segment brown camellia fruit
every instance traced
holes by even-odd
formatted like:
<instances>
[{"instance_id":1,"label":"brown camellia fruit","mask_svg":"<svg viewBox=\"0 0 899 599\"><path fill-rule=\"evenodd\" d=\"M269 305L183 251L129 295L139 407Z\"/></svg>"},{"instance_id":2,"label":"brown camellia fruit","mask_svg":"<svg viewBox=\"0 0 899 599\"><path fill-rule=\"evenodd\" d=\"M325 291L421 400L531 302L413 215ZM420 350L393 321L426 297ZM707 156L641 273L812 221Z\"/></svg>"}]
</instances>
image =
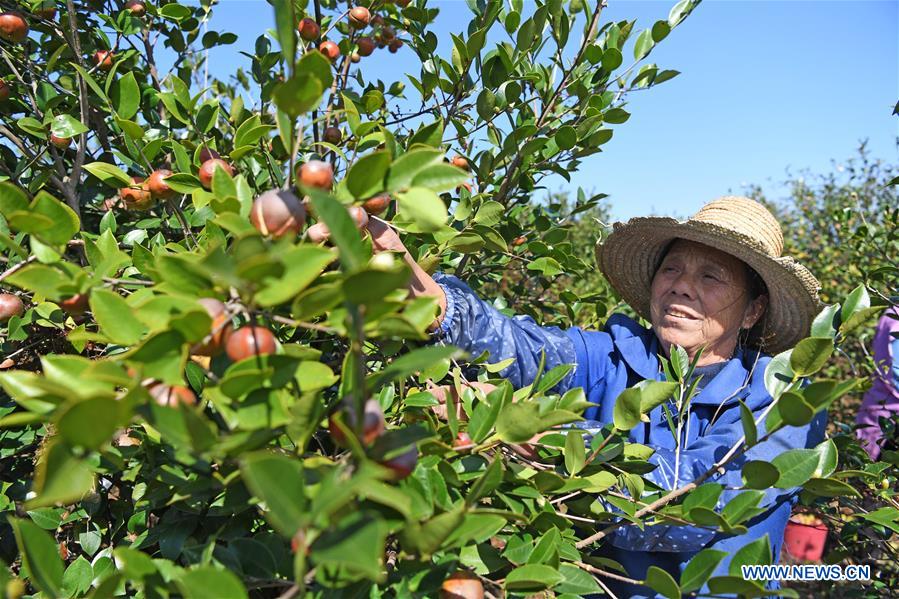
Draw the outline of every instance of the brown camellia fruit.
<instances>
[{"instance_id":1,"label":"brown camellia fruit","mask_svg":"<svg viewBox=\"0 0 899 599\"><path fill-rule=\"evenodd\" d=\"M337 44L331 41L323 41L319 46L319 51L323 54L333 63L340 55L340 50Z\"/></svg>"},{"instance_id":2,"label":"brown camellia fruit","mask_svg":"<svg viewBox=\"0 0 899 599\"><path fill-rule=\"evenodd\" d=\"M21 43L27 38L29 30L28 24L24 17L18 12L6 12L0 13L0 38L12 43Z\"/></svg>"},{"instance_id":3,"label":"brown camellia fruit","mask_svg":"<svg viewBox=\"0 0 899 599\"><path fill-rule=\"evenodd\" d=\"M388 26L382 28L380 33L381 37L385 42L389 42L395 38L395 33L394 29Z\"/></svg>"},{"instance_id":4,"label":"brown camellia fruit","mask_svg":"<svg viewBox=\"0 0 899 599\"><path fill-rule=\"evenodd\" d=\"M376 46L374 40L369 37L360 37L357 41L358 54L363 57L369 56L373 53Z\"/></svg>"},{"instance_id":5,"label":"brown camellia fruit","mask_svg":"<svg viewBox=\"0 0 899 599\"><path fill-rule=\"evenodd\" d=\"M258 355L266 355L275 353L277 348L275 336L270 330L262 326L246 325L230 334L226 344L226 353L231 360L237 362Z\"/></svg>"},{"instance_id":6,"label":"brown camellia fruit","mask_svg":"<svg viewBox=\"0 0 899 599\"><path fill-rule=\"evenodd\" d=\"M300 166L298 174L301 184L309 187L313 187L321 189L330 189L333 183L333 168L330 163L317 160L312 160Z\"/></svg>"},{"instance_id":7,"label":"brown camellia fruit","mask_svg":"<svg viewBox=\"0 0 899 599\"><path fill-rule=\"evenodd\" d=\"M303 18L298 25L298 30L301 38L306 41L314 41L320 36L320 27L316 21L310 18Z\"/></svg>"},{"instance_id":8,"label":"brown camellia fruit","mask_svg":"<svg viewBox=\"0 0 899 599\"><path fill-rule=\"evenodd\" d=\"M71 316L77 316L81 315L89 309L89 295L86 293L82 294L80 293L74 295L59 302L59 305L61 309Z\"/></svg>"},{"instance_id":9,"label":"brown camellia fruit","mask_svg":"<svg viewBox=\"0 0 899 599\"><path fill-rule=\"evenodd\" d=\"M348 211L357 228L361 230L368 224L369 218L368 214L362 206L350 206Z\"/></svg>"},{"instance_id":10,"label":"brown camellia fruit","mask_svg":"<svg viewBox=\"0 0 899 599\"><path fill-rule=\"evenodd\" d=\"M471 572L461 570L452 574L441 584L440 599L483 599L484 595L484 588L479 578Z\"/></svg>"},{"instance_id":11,"label":"brown camellia fruit","mask_svg":"<svg viewBox=\"0 0 899 599\"><path fill-rule=\"evenodd\" d=\"M211 159L215 159L220 158L220 154L216 151L205 146L200 150L198 157L201 164Z\"/></svg>"},{"instance_id":12,"label":"brown camellia fruit","mask_svg":"<svg viewBox=\"0 0 899 599\"><path fill-rule=\"evenodd\" d=\"M394 480L401 480L409 476L414 470L417 463L418 455L418 450L416 446L412 446L409 450L391 459L379 462L384 466L393 471L393 475Z\"/></svg>"},{"instance_id":13,"label":"brown camellia fruit","mask_svg":"<svg viewBox=\"0 0 899 599\"><path fill-rule=\"evenodd\" d=\"M9 85L6 81L0 80L0 102L7 100L11 94L11 90Z\"/></svg>"},{"instance_id":14,"label":"brown camellia fruit","mask_svg":"<svg viewBox=\"0 0 899 599\"><path fill-rule=\"evenodd\" d=\"M359 30L364 28L369 24L371 17L369 10L367 8L360 6L350 9L348 20L352 28Z\"/></svg>"},{"instance_id":15,"label":"brown camellia fruit","mask_svg":"<svg viewBox=\"0 0 899 599\"><path fill-rule=\"evenodd\" d=\"M124 205L128 209L141 211L150 209L155 203L155 199L151 194L146 181L143 177L136 176L131 178L132 182L132 186L120 189L120 196Z\"/></svg>"},{"instance_id":16,"label":"brown camellia fruit","mask_svg":"<svg viewBox=\"0 0 899 599\"><path fill-rule=\"evenodd\" d=\"M199 356L214 356L220 354L224 349L226 342L230 335L232 330L232 326L224 303L214 298L206 298L197 299L198 303L202 305L212 319L210 330L211 335L206 342L196 345L191 350L191 354Z\"/></svg>"},{"instance_id":17,"label":"brown camellia fruit","mask_svg":"<svg viewBox=\"0 0 899 599\"><path fill-rule=\"evenodd\" d=\"M95 63L101 71L108 71L112 69L115 56L114 52L105 50L96 51L93 57Z\"/></svg>"},{"instance_id":18,"label":"brown camellia fruit","mask_svg":"<svg viewBox=\"0 0 899 599\"><path fill-rule=\"evenodd\" d=\"M403 45L403 40L396 38L389 42L388 49L391 53L396 53Z\"/></svg>"},{"instance_id":19,"label":"brown camellia fruit","mask_svg":"<svg viewBox=\"0 0 899 599\"><path fill-rule=\"evenodd\" d=\"M58 136L52 134L49 136L49 140L57 149L64 149L68 148L71 144L72 138L68 137L64 137Z\"/></svg>"},{"instance_id":20,"label":"brown camellia fruit","mask_svg":"<svg viewBox=\"0 0 899 599\"><path fill-rule=\"evenodd\" d=\"M190 406L196 405L197 401L196 396L192 390L184 386L176 385L155 384L147 390L155 402L160 405L174 407L182 404Z\"/></svg>"},{"instance_id":21,"label":"brown camellia fruit","mask_svg":"<svg viewBox=\"0 0 899 599\"><path fill-rule=\"evenodd\" d=\"M53 20L57 13L57 9L54 3L48 1L41 4L42 5L34 9L33 13L37 16L47 20Z\"/></svg>"},{"instance_id":22,"label":"brown camellia fruit","mask_svg":"<svg viewBox=\"0 0 899 599\"><path fill-rule=\"evenodd\" d=\"M322 134L322 140L325 142L330 143L335 145L340 143L342 138L342 134L339 128L335 126L330 126L325 128Z\"/></svg>"},{"instance_id":23,"label":"brown camellia fruit","mask_svg":"<svg viewBox=\"0 0 899 599\"><path fill-rule=\"evenodd\" d=\"M375 196L365 201L362 205L363 209L370 215L378 215L384 212L389 207L391 200L391 196L388 194L380 194L382 195Z\"/></svg>"},{"instance_id":24,"label":"brown camellia fruit","mask_svg":"<svg viewBox=\"0 0 899 599\"><path fill-rule=\"evenodd\" d=\"M365 445L370 445L385 431L386 423L379 401L372 399L365 401L363 416L361 441ZM337 411L329 419L329 433L336 444L342 447L347 447L347 438L341 428L337 426L336 417L338 413L342 414L344 425L352 431L356 429L356 412L354 406L350 402L345 400Z\"/></svg>"},{"instance_id":25,"label":"brown camellia fruit","mask_svg":"<svg viewBox=\"0 0 899 599\"><path fill-rule=\"evenodd\" d=\"M139 0L130 0L125 4L125 8L130 11L133 16L139 17L144 15L146 11L146 7L144 3Z\"/></svg>"},{"instance_id":26,"label":"brown camellia fruit","mask_svg":"<svg viewBox=\"0 0 899 599\"><path fill-rule=\"evenodd\" d=\"M6 293L2 293L0 296L0 323L5 323L9 321L12 316L22 316L25 310L23 302L17 295Z\"/></svg>"},{"instance_id":27,"label":"brown camellia fruit","mask_svg":"<svg viewBox=\"0 0 899 599\"><path fill-rule=\"evenodd\" d=\"M264 235L270 235L276 239L288 234L296 235L302 230L305 223L305 210L298 197L289 191L276 189L265 192L256 198L251 208L250 219L254 227Z\"/></svg>"},{"instance_id":28,"label":"brown camellia fruit","mask_svg":"<svg viewBox=\"0 0 899 599\"><path fill-rule=\"evenodd\" d=\"M170 199L177 195L175 191L171 189L165 181L166 178L172 175L171 171L167 169L157 169L152 172L147 180L147 187L154 198L161 199Z\"/></svg>"},{"instance_id":29,"label":"brown camellia fruit","mask_svg":"<svg viewBox=\"0 0 899 599\"><path fill-rule=\"evenodd\" d=\"M361 56L356 52L354 52L350 54L350 61L355 64L355 63L359 63L361 60Z\"/></svg>"},{"instance_id":30,"label":"brown camellia fruit","mask_svg":"<svg viewBox=\"0 0 899 599\"><path fill-rule=\"evenodd\" d=\"M202 185L207 190L211 189L214 172L217 168L221 168L230 176L232 176L234 172L233 167L227 162L219 158L212 158L202 163L199 169L199 178Z\"/></svg>"},{"instance_id":31,"label":"brown camellia fruit","mask_svg":"<svg viewBox=\"0 0 899 599\"><path fill-rule=\"evenodd\" d=\"M309 227L306 233L309 241L316 244L326 242L330 235L330 230L324 222L319 222Z\"/></svg>"},{"instance_id":32,"label":"brown camellia fruit","mask_svg":"<svg viewBox=\"0 0 899 599\"><path fill-rule=\"evenodd\" d=\"M384 24L384 20L382 16L378 14L376 14L372 16L371 20L371 24L374 26L381 26Z\"/></svg>"},{"instance_id":33,"label":"brown camellia fruit","mask_svg":"<svg viewBox=\"0 0 899 599\"><path fill-rule=\"evenodd\" d=\"M467 171L469 167L468 160L461 156L457 155L452 158L451 163L452 165Z\"/></svg>"}]
</instances>

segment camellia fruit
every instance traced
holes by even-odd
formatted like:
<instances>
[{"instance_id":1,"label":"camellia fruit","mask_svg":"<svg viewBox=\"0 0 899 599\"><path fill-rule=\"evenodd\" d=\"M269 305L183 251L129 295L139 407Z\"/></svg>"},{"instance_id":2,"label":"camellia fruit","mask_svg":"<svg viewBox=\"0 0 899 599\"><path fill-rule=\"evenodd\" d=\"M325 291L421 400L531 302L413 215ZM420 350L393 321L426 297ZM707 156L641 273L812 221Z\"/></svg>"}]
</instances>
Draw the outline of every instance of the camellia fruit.
<instances>
[{"instance_id":1,"label":"camellia fruit","mask_svg":"<svg viewBox=\"0 0 899 599\"><path fill-rule=\"evenodd\" d=\"M394 480L401 480L408 477L414 471L418 458L418 450L416 446L412 446L409 450L391 459L379 462L384 466L393 471L394 476Z\"/></svg>"},{"instance_id":2,"label":"camellia fruit","mask_svg":"<svg viewBox=\"0 0 899 599\"><path fill-rule=\"evenodd\" d=\"M196 405L197 401L196 396L192 390L184 386L176 385L155 384L148 389L151 396L158 405L174 407L182 404L190 406Z\"/></svg>"},{"instance_id":3,"label":"camellia fruit","mask_svg":"<svg viewBox=\"0 0 899 599\"><path fill-rule=\"evenodd\" d=\"M144 178L135 176L131 177L132 185L121 189L120 196L126 208L140 211L147 210L154 205L155 199L152 195Z\"/></svg>"},{"instance_id":4,"label":"camellia fruit","mask_svg":"<svg viewBox=\"0 0 899 599\"><path fill-rule=\"evenodd\" d=\"M232 361L237 362L258 355L274 354L277 348L277 344L274 334L264 326L246 325L230 334L226 344L226 353Z\"/></svg>"},{"instance_id":5,"label":"camellia fruit","mask_svg":"<svg viewBox=\"0 0 899 599\"><path fill-rule=\"evenodd\" d=\"M322 134L322 140L325 142L336 145L339 144L342 138L342 134L339 128L334 126L330 126L325 128Z\"/></svg>"},{"instance_id":6,"label":"camellia fruit","mask_svg":"<svg viewBox=\"0 0 899 599\"><path fill-rule=\"evenodd\" d=\"M440 599L483 599L484 595L484 590L483 585L479 578L471 572L461 570L454 573L444 580L441 586L440 595Z\"/></svg>"},{"instance_id":7,"label":"camellia fruit","mask_svg":"<svg viewBox=\"0 0 899 599\"><path fill-rule=\"evenodd\" d=\"M215 159L220 158L220 154L216 151L205 146L200 150L198 157L199 161L201 164L211 159Z\"/></svg>"},{"instance_id":8,"label":"camellia fruit","mask_svg":"<svg viewBox=\"0 0 899 599\"><path fill-rule=\"evenodd\" d=\"M38 7L34 9L33 13L37 16L44 19L49 20L53 20L57 13L57 9L55 5L51 2L44 2Z\"/></svg>"},{"instance_id":9,"label":"camellia fruit","mask_svg":"<svg viewBox=\"0 0 899 599\"><path fill-rule=\"evenodd\" d=\"M324 55L333 63L340 55L340 50L337 44L331 41L323 41L319 46L319 51Z\"/></svg>"},{"instance_id":10,"label":"camellia fruit","mask_svg":"<svg viewBox=\"0 0 899 599\"><path fill-rule=\"evenodd\" d=\"M9 321L12 316L22 316L25 310L23 302L17 295L6 293L2 293L0 296L0 323L5 323Z\"/></svg>"},{"instance_id":11,"label":"camellia fruit","mask_svg":"<svg viewBox=\"0 0 899 599\"><path fill-rule=\"evenodd\" d=\"M457 449L469 449L473 444L469 434L463 431L459 431L453 441L453 447Z\"/></svg>"},{"instance_id":12,"label":"camellia fruit","mask_svg":"<svg viewBox=\"0 0 899 599\"><path fill-rule=\"evenodd\" d=\"M0 102L7 100L11 94L11 90L9 85L6 81L0 80Z\"/></svg>"},{"instance_id":13,"label":"camellia fruit","mask_svg":"<svg viewBox=\"0 0 899 599\"><path fill-rule=\"evenodd\" d=\"M368 37L360 37L356 42L358 50L358 54L363 57L370 56L374 51L376 46L375 42L372 38Z\"/></svg>"},{"instance_id":14,"label":"camellia fruit","mask_svg":"<svg viewBox=\"0 0 899 599\"><path fill-rule=\"evenodd\" d=\"M373 399L365 401L361 434L360 439L364 445L370 445L385 431L386 424L383 412L378 401ZM356 413L355 406L345 400L338 411L329 418L329 433L336 444L342 447L347 447L347 439L342 429L337 425L336 418L337 413L342 414L344 426L354 432L356 428Z\"/></svg>"},{"instance_id":15,"label":"camellia fruit","mask_svg":"<svg viewBox=\"0 0 899 599\"><path fill-rule=\"evenodd\" d=\"M298 25L298 30L301 38L306 41L314 41L320 36L320 27L316 21L310 18L303 18Z\"/></svg>"},{"instance_id":16,"label":"camellia fruit","mask_svg":"<svg viewBox=\"0 0 899 599\"><path fill-rule=\"evenodd\" d=\"M362 205L363 209L370 215L378 215L384 212L389 207L391 200L391 196L388 194L381 194L365 201Z\"/></svg>"},{"instance_id":17,"label":"camellia fruit","mask_svg":"<svg viewBox=\"0 0 899 599\"><path fill-rule=\"evenodd\" d=\"M104 50L96 51L93 57L95 63L101 71L110 71L113 66L115 54L111 51Z\"/></svg>"},{"instance_id":18,"label":"camellia fruit","mask_svg":"<svg viewBox=\"0 0 899 599\"><path fill-rule=\"evenodd\" d=\"M312 160L301 165L298 173L301 184L308 187L313 187L326 190L331 188L333 181L333 168L330 163L317 160Z\"/></svg>"},{"instance_id":19,"label":"camellia fruit","mask_svg":"<svg viewBox=\"0 0 899 599\"><path fill-rule=\"evenodd\" d=\"M316 244L326 242L330 235L330 230L324 222L319 222L309 227L306 233L309 241Z\"/></svg>"},{"instance_id":20,"label":"camellia fruit","mask_svg":"<svg viewBox=\"0 0 899 599\"><path fill-rule=\"evenodd\" d=\"M348 211L357 228L361 230L368 224L369 218L368 214L362 206L350 206Z\"/></svg>"},{"instance_id":21,"label":"camellia fruit","mask_svg":"<svg viewBox=\"0 0 899 599\"><path fill-rule=\"evenodd\" d=\"M388 50L392 53L396 53L403 45L403 41L398 38L394 38L396 39L391 40L388 46Z\"/></svg>"},{"instance_id":22,"label":"camellia fruit","mask_svg":"<svg viewBox=\"0 0 899 599\"><path fill-rule=\"evenodd\" d=\"M469 166L467 159L461 156L457 155L452 158L451 163L452 165L464 170L468 170Z\"/></svg>"},{"instance_id":23,"label":"camellia fruit","mask_svg":"<svg viewBox=\"0 0 899 599\"><path fill-rule=\"evenodd\" d=\"M71 316L78 316L83 314L89 309L89 297L87 293L80 293L74 295L59 302L59 305L61 309Z\"/></svg>"},{"instance_id":24,"label":"camellia fruit","mask_svg":"<svg viewBox=\"0 0 899 599\"><path fill-rule=\"evenodd\" d=\"M133 16L139 17L144 15L146 11L146 7L144 3L139 0L130 0L125 4L125 8L130 11Z\"/></svg>"},{"instance_id":25,"label":"camellia fruit","mask_svg":"<svg viewBox=\"0 0 899 599\"><path fill-rule=\"evenodd\" d=\"M167 169L157 169L152 172L147 180L147 187L154 198L159 199L170 199L178 195L175 191L171 189L165 181L166 178L172 175L171 171Z\"/></svg>"},{"instance_id":26,"label":"camellia fruit","mask_svg":"<svg viewBox=\"0 0 899 599\"><path fill-rule=\"evenodd\" d=\"M251 208L250 219L254 227L264 235L270 235L276 239L288 234L296 235L302 230L305 223L305 210L298 197L289 191L283 190L270 190L256 198Z\"/></svg>"},{"instance_id":27,"label":"camellia fruit","mask_svg":"<svg viewBox=\"0 0 899 599\"><path fill-rule=\"evenodd\" d=\"M22 15L16 12L4 12L0 14L0 38L12 43L21 43L27 38L29 30L28 23Z\"/></svg>"},{"instance_id":28,"label":"camellia fruit","mask_svg":"<svg viewBox=\"0 0 899 599\"><path fill-rule=\"evenodd\" d=\"M226 342L230 335L232 330L232 326L224 303L214 298L206 298L197 299L198 303L202 305L212 319L212 323L210 329L210 335L205 343L198 344L191 349L191 354L199 356L214 356L220 354L224 349Z\"/></svg>"},{"instance_id":29,"label":"camellia fruit","mask_svg":"<svg viewBox=\"0 0 899 599\"><path fill-rule=\"evenodd\" d=\"M57 149L64 149L68 148L71 144L72 138L68 137L64 137L58 136L52 134L49 136L49 140Z\"/></svg>"},{"instance_id":30,"label":"camellia fruit","mask_svg":"<svg viewBox=\"0 0 899 599\"><path fill-rule=\"evenodd\" d=\"M376 14L372 16L371 20L371 24L374 26L380 26L384 25L384 20L382 16L378 14Z\"/></svg>"},{"instance_id":31,"label":"camellia fruit","mask_svg":"<svg viewBox=\"0 0 899 599\"><path fill-rule=\"evenodd\" d=\"M394 29L388 26L382 28L380 33L381 37L385 42L389 42L395 38L395 33Z\"/></svg>"},{"instance_id":32,"label":"camellia fruit","mask_svg":"<svg viewBox=\"0 0 899 599\"><path fill-rule=\"evenodd\" d=\"M360 6L352 8L349 12L349 18L348 16L349 23L353 28L358 30L364 28L369 24L371 17L369 10L367 8Z\"/></svg>"},{"instance_id":33,"label":"camellia fruit","mask_svg":"<svg viewBox=\"0 0 899 599\"><path fill-rule=\"evenodd\" d=\"M234 171L231 165L227 162L219 158L212 158L202 163L199 169L199 178L202 185L207 190L211 189L213 176L216 169L221 167L229 176L233 176Z\"/></svg>"}]
</instances>

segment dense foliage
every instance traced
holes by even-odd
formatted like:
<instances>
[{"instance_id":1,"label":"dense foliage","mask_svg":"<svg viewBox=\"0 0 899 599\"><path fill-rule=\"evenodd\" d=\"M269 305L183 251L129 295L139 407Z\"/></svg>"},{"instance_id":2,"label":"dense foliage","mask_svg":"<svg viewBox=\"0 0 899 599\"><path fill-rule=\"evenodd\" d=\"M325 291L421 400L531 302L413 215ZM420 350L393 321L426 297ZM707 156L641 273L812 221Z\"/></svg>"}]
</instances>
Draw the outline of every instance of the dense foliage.
<instances>
[{"instance_id":1,"label":"dense foliage","mask_svg":"<svg viewBox=\"0 0 899 599\"><path fill-rule=\"evenodd\" d=\"M696 0L677 1L667 18L640 29L634 21L604 22L601 3L470 1L471 20L442 58L430 26L438 12L423 0L364 3L367 14L333 2L273 0L273 30L257 38L249 69L226 81L204 78L204 49L233 43L234 34L208 29L211 2L112 5L94 0L0 2L0 233L6 290L0 416L2 582L9 596L269 597L436 594L446 580L483 587L493 596L549 591L560 597L600 593L611 564L589 553L614 527L664 521L740 531L770 486L803 486L805 499L860 495L856 488L895 478L896 453L872 465L846 437L745 467L745 492L716 514L721 487L705 477L671 493L643 479L651 449L626 440L646 411L671 397L687 410L689 362L673 353L667 383L648 384L621 394L614 420L586 448L579 433L564 430L587 407L582 389L552 394L568 367L553 368L524 389L513 390L487 356L471 356L478 379L499 385L491 392L468 386L457 349L427 342L436 302L407 298L408 268L391 254L374 255L364 224L380 215L394 226L423 267L457 273L483 293L544 322L598 326L617 304L607 286L569 284L595 275L588 240L593 223L603 219L602 194L538 202L542 181L552 173L566 177L628 120L627 92L660 84L678 74L644 60L699 4ZM745 421L745 436L730 452L731 460L782 425L805 423L857 386L858 379L817 375L835 350L875 315L860 273L850 286L834 290L809 339L773 360L767 379L777 402L762 422ZM723 556L703 551L679 580L654 568L645 583L671 598L701 588ZM366 80L365 62L395 51L415 52L422 69L388 82ZM856 521L883 536L899 529L894 492L882 489ZM436 418L434 385L450 385L467 418ZM730 576L711 580L712 591L765 595L761 585ZM765 538L737 552L730 568L770 559ZM166 51L178 55L170 72L160 72L155 57ZM874 225L895 241L895 215ZM531 453L517 446L554 427Z\"/></svg>"}]
</instances>

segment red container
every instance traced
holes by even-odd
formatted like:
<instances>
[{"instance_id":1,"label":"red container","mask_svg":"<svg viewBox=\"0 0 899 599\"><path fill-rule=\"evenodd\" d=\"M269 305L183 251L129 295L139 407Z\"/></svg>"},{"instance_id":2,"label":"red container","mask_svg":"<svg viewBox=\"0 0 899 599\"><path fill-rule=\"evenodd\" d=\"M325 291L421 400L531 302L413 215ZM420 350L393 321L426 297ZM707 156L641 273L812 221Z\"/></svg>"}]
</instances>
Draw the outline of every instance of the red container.
<instances>
[{"instance_id":1,"label":"red container","mask_svg":"<svg viewBox=\"0 0 899 599\"><path fill-rule=\"evenodd\" d=\"M784 535L784 544L789 554L796 559L811 561L819 561L822 557L828 530L827 526L823 524L811 525L799 523L791 520L787 524Z\"/></svg>"}]
</instances>

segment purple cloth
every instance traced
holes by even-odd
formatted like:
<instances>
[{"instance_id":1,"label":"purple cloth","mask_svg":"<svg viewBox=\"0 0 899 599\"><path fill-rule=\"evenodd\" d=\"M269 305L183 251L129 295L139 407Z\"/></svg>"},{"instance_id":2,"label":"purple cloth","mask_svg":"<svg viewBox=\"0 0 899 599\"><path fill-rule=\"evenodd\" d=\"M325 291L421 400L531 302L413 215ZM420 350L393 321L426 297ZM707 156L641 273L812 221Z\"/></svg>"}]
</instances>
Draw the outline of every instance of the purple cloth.
<instances>
[{"instance_id":1,"label":"purple cloth","mask_svg":"<svg viewBox=\"0 0 899 599\"><path fill-rule=\"evenodd\" d=\"M899 332L899 308L894 307L886 311L878 323L873 342L873 349L875 365L875 373L872 386L864 397L855 421L861 426L856 434L873 460L879 457L883 440L883 433L878 423L879 416L888 417L899 412L899 392L896 381L899 370L899 353L895 349L899 343L894 335Z\"/></svg>"}]
</instances>

